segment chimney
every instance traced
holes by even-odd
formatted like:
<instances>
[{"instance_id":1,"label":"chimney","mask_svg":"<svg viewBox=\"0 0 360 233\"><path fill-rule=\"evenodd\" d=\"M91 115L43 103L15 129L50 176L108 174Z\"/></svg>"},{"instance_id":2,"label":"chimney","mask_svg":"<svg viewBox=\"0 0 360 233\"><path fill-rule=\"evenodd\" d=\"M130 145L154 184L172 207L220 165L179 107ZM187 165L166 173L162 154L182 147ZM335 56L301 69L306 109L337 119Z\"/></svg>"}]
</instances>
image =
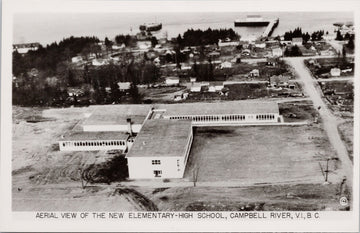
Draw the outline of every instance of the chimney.
<instances>
[{"instance_id":1,"label":"chimney","mask_svg":"<svg viewBox=\"0 0 360 233\"><path fill-rule=\"evenodd\" d=\"M128 132L130 135L131 136L133 136L132 127L132 125L131 118L127 118Z\"/></svg>"}]
</instances>

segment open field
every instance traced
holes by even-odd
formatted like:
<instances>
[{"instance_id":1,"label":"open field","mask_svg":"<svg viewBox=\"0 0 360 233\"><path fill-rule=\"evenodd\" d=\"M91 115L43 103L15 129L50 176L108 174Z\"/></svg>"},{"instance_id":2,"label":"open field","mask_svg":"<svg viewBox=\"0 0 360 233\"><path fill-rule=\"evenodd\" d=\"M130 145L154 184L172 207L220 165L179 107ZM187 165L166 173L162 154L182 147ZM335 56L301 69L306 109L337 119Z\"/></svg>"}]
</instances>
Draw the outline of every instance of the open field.
<instances>
[{"instance_id":1,"label":"open field","mask_svg":"<svg viewBox=\"0 0 360 233\"><path fill-rule=\"evenodd\" d=\"M288 185L252 186L246 187L178 187L174 188L150 189L140 188L141 192L147 196L151 197L152 202L154 202L159 210L166 211L255 211L282 211L286 210L291 211L340 210L345 210L347 207L343 207L339 204L340 192L340 184L323 185L319 184L290 184ZM345 190L341 195L346 195L350 198Z\"/></svg>"},{"instance_id":2,"label":"open field","mask_svg":"<svg viewBox=\"0 0 360 233\"><path fill-rule=\"evenodd\" d=\"M284 122L296 122L303 121L314 122L315 118L315 117L319 117L311 101L307 100L302 100L304 101L297 101L285 102L279 103L279 114L283 116ZM320 119L318 119L318 122L320 122Z\"/></svg>"},{"instance_id":3,"label":"open field","mask_svg":"<svg viewBox=\"0 0 360 233\"><path fill-rule=\"evenodd\" d=\"M243 127L219 127L213 128L203 127L195 129L194 140L184 178L192 180L193 169L198 169L198 182L211 181L233 181L257 183L261 184L291 181L304 182L310 182L322 183L324 179L319 164L320 162L324 167L324 162L327 157L337 157L329 142L324 132L319 127L306 125L307 126L265 126ZM339 166L338 162L333 161L330 163L332 172L330 179L337 180L336 172Z\"/></svg>"},{"instance_id":4,"label":"open field","mask_svg":"<svg viewBox=\"0 0 360 233\"><path fill-rule=\"evenodd\" d=\"M343 141L344 141L349 154L349 156L353 161L353 149L354 131L354 122L352 121L346 121L346 122L339 125L338 128L340 134Z\"/></svg>"}]
</instances>

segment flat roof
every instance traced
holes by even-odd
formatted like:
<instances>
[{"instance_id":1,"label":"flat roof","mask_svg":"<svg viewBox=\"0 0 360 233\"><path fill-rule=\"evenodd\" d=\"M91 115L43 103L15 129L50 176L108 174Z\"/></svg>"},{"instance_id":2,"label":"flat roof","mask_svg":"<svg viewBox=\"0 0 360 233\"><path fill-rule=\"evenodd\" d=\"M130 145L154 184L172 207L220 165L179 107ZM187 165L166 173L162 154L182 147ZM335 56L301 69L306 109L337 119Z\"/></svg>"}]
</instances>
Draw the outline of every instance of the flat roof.
<instances>
[{"instance_id":1,"label":"flat roof","mask_svg":"<svg viewBox=\"0 0 360 233\"><path fill-rule=\"evenodd\" d=\"M187 115L212 115L235 114L259 114L272 113L279 114L279 110L277 102L266 102L232 101L228 102L206 103L193 103L173 104L169 104L159 105L155 106L155 109L164 109L167 111L163 114L166 116Z\"/></svg>"},{"instance_id":2,"label":"flat roof","mask_svg":"<svg viewBox=\"0 0 360 233\"><path fill-rule=\"evenodd\" d=\"M133 145L126 157L180 157L184 156L187 149L186 147L190 134L192 131L191 120L173 121L161 119L157 119L155 120L147 120L144 124L140 132L136 137Z\"/></svg>"},{"instance_id":3,"label":"flat roof","mask_svg":"<svg viewBox=\"0 0 360 233\"><path fill-rule=\"evenodd\" d=\"M80 131L76 131L72 130L74 131L70 131L61 138L60 141L72 141L91 140L127 140L130 134L118 132L108 132L110 131L104 132L92 132Z\"/></svg>"},{"instance_id":4,"label":"flat roof","mask_svg":"<svg viewBox=\"0 0 360 233\"><path fill-rule=\"evenodd\" d=\"M130 118L133 124L142 124L147 116L151 109L151 105L142 105L113 105L97 106L96 108L90 116L90 117L86 119L83 123L83 125L110 125L127 124L127 118Z\"/></svg>"}]
</instances>

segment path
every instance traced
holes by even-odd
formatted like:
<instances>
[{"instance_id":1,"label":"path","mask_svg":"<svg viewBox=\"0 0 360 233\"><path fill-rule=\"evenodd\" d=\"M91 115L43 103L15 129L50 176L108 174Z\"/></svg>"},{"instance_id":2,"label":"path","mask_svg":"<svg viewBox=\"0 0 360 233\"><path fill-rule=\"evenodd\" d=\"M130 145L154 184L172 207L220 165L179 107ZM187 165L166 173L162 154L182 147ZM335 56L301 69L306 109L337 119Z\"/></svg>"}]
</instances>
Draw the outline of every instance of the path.
<instances>
[{"instance_id":1,"label":"path","mask_svg":"<svg viewBox=\"0 0 360 233\"><path fill-rule=\"evenodd\" d=\"M319 113L321 117L323 122L324 128L329 138L330 142L333 146L336 151L338 156L342 163L342 173L347 179L348 183L352 188L353 174L353 167L344 143L341 138L338 131L338 120L332 113L329 109L327 105L324 101L322 97L322 92L316 80L314 79L304 63L304 57L295 57L293 58L284 58L284 60L294 68L299 77L303 82L304 86L304 90L313 102L315 107L321 107Z\"/></svg>"}]
</instances>

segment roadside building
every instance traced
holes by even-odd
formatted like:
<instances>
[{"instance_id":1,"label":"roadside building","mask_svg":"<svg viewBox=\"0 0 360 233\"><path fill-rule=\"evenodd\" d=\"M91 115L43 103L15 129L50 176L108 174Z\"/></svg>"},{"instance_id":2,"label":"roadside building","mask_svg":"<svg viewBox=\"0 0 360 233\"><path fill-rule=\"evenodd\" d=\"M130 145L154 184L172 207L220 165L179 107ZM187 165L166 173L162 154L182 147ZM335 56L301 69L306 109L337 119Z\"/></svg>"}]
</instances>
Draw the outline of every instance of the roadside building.
<instances>
[{"instance_id":1,"label":"roadside building","mask_svg":"<svg viewBox=\"0 0 360 233\"><path fill-rule=\"evenodd\" d=\"M283 87L288 88L289 86L289 78L288 76L278 75L274 75L270 77L270 86L275 88L279 87Z\"/></svg>"},{"instance_id":2,"label":"roadside building","mask_svg":"<svg viewBox=\"0 0 360 233\"><path fill-rule=\"evenodd\" d=\"M68 96L72 97L76 96L77 97L83 96L85 94L83 90L80 88L68 88L67 90Z\"/></svg>"},{"instance_id":3,"label":"roadside building","mask_svg":"<svg viewBox=\"0 0 360 233\"><path fill-rule=\"evenodd\" d=\"M196 77L190 77L190 82L192 83L196 82Z\"/></svg>"},{"instance_id":4,"label":"roadside building","mask_svg":"<svg viewBox=\"0 0 360 233\"><path fill-rule=\"evenodd\" d=\"M266 63L266 65L271 66L276 66L278 62L278 59L273 57L268 57Z\"/></svg>"},{"instance_id":5,"label":"roadside building","mask_svg":"<svg viewBox=\"0 0 360 233\"><path fill-rule=\"evenodd\" d=\"M92 61L92 65L95 66L99 66L108 65L109 63L110 62L106 59L93 59Z\"/></svg>"},{"instance_id":6,"label":"roadside building","mask_svg":"<svg viewBox=\"0 0 360 233\"><path fill-rule=\"evenodd\" d=\"M131 83L129 82L118 82L117 84L119 88L120 91L122 92L126 92L130 89Z\"/></svg>"},{"instance_id":7,"label":"roadside building","mask_svg":"<svg viewBox=\"0 0 360 233\"><path fill-rule=\"evenodd\" d=\"M218 82L214 81L216 82L210 82L208 91L211 92L220 92L224 87L224 86L223 82L219 81Z\"/></svg>"},{"instance_id":8,"label":"roadside building","mask_svg":"<svg viewBox=\"0 0 360 233\"><path fill-rule=\"evenodd\" d=\"M222 62L220 66L220 69L232 68L232 63L227 61L223 62Z\"/></svg>"},{"instance_id":9,"label":"roadside building","mask_svg":"<svg viewBox=\"0 0 360 233\"><path fill-rule=\"evenodd\" d=\"M78 63L83 61L82 57L80 56L76 56L71 58L72 63Z\"/></svg>"},{"instance_id":10,"label":"roadside building","mask_svg":"<svg viewBox=\"0 0 360 233\"><path fill-rule=\"evenodd\" d=\"M337 77L341 75L341 70L338 68L332 68L330 71L330 75L334 77Z\"/></svg>"},{"instance_id":11,"label":"roadside building","mask_svg":"<svg viewBox=\"0 0 360 233\"><path fill-rule=\"evenodd\" d=\"M40 43L34 42L36 43L31 43L15 44L13 46L13 51L17 51L18 53L23 54L28 53L30 51L35 51L39 49L40 45Z\"/></svg>"},{"instance_id":12,"label":"roadside building","mask_svg":"<svg viewBox=\"0 0 360 233\"><path fill-rule=\"evenodd\" d=\"M257 40L257 42L256 40L254 44L256 48L263 48L261 49L266 48L266 43L263 41Z\"/></svg>"},{"instance_id":13,"label":"roadside building","mask_svg":"<svg viewBox=\"0 0 360 233\"><path fill-rule=\"evenodd\" d=\"M228 38L227 38L223 41L220 39L219 38L218 45L220 48L223 47L233 46L237 46L239 45L239 41L232 41Z\"/></svg>"},{"instance_id":14,"label":"roadside building","mask_svg":"<svg viewBox=\"0 0 360 233\"><path fill-rule=\"evenodd\" d=\"M258 69L253 69L253 70L249 72L249 76L252 77L259 77L260 76L259 71Z\"/></svg>"},{"instance_id":15,"label":"roadside building","mask_svg":"<svg viewBox=\"0 0 360 233\"><path fill-rule=\"evenodd\" d=\"M272 49L272 56L275 57L282 57L283 56L283 52L281 48L277 47L279 48L276 48Z\"/></svg>"},{"instance_id":16,"label":"roadside building","mask_svg":"<svg viewBox=\"0 0 360 233\"><path fill-rule=\"evenodd\" d=\"M194 82L191 87L190 91L193 92L201 92L201 83L198 83Z\"/></svg>"},{"instance_id":17,"label":"roadside building","mask_svg":"<svg viewBox=\"0 0 360 233\"><path fill-rule=\"evenodd\" d=\"M146 41L137 41L137 47L142 50L147 50L151 48L152 46L151 41L144 40Z\"/></svg>"},{"instance_id":18,"label":"roadside building","mask_svg":"<svg viewBox=\"0 0 360 233\"><path fill-rule=\"evenodd\" d=\"M208 57L213 59L216 58L220 57L220 52L214 51L209 53L208 52Z\"/></svg>"},{"instance_id":19,"label":"roadside building","mask_svg":"<svg viewBox=\"0 0 360 233\"><path fill-rule=\"evenodd\" d=\"M137 136L135 141L126 157L128 162L129 176L130 179L150 179L157 178L161 179L166 178L182 178L184 173L190 150L193 138L191 121L173 121L159 119L155 120L150 120L146 121L141 131Z\"/></svg>"},{"instance_id":20,"label":"roadside building","mask_svg":"<svg viewBox=\"0 0 360 233\"><path fill-rule=\"evenodd\" d=\"M301 37L296 37L292 38L292 45L294 45L301 46L303 42L303 38Z\"/></svg>"},{"instance_id":21,"label":"roadside building","mask_svg":"<svg viewBox=\"0 0 360 233\"><path fill-rule=\"evenodd\" d=\"M168 85L178 85L180 80L179 81L179 77L175 77L171 76L173 77L166 77L165 80L165 84Z\"/></svg>"}]
</instances>

